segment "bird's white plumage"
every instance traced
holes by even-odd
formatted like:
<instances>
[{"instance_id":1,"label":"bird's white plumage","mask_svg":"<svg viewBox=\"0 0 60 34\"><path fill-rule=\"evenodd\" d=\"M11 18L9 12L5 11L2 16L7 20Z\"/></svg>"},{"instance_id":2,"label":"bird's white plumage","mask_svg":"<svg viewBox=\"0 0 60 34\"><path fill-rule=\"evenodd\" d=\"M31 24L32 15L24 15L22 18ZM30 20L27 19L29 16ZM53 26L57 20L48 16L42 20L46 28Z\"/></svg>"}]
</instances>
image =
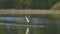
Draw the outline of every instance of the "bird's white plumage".
<instances>
[{"instance_id":1,"label":"bird's white plumage","mask_svg":"<svg viewBox=\"0 0 60 34\"><path fill-rule=\"evenodd\" d=\"M25 17L26 19L29 24L29 19L26 15Z\"/></svg>"}]
</instances>

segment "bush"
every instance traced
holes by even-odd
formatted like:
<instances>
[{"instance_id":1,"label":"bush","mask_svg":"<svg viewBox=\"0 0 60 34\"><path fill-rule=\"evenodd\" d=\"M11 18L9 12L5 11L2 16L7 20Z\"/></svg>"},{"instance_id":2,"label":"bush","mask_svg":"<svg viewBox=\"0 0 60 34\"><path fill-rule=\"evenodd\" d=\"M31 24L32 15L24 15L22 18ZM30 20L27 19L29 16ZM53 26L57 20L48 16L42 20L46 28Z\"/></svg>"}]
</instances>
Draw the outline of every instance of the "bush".
<instances>
[{"instance_id":1,"label":"bush","mask_svg":"<svg viewBox=\"0 0 60 34\"><path fill-rule=\"evenodd\" d=\"M58 2L53 6L52 6L51 10L60 10L60 1Z\"/></svg>"}]
</instances>

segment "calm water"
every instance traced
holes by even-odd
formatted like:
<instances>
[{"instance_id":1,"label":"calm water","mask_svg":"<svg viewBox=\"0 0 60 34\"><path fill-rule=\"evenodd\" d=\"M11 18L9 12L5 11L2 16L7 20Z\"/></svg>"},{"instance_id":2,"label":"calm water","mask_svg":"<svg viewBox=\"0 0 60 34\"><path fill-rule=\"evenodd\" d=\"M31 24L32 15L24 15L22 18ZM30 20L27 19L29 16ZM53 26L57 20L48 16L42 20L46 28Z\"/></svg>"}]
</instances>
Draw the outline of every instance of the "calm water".
<instances>
[{"instance_id":1,"label":"calm water","mask_svg":"<svg viewBox=\"0 0 60 34\"><path fill-rule=\"evenodd\" d=\"M4 27L0 26L0 30L1 32L0 32L1 34L25 34L27 27L25 26L24 27L16 27L16 26L13 26L14 24L19 24L19 25L27 25L28 24L28 26L31 25L32 26L33 25L36 25L32 27L28 27L29 28L29 34L60 34L60 31L59 30L60 30L60 24L59 23L60 22L60 19L51 19L51 18L37 18L37 17L34 17L34 18L29 18L29 20L31 22L27 23L27 21L25 17L0 17L0 21L2 21L1 23L4 21L4 22L9 21L6 23L7 26L4 26ZM9 25L9 23L12 24L12 26L8 26ZM14 24L12 24L13 22L16 22ZM41 26L41 27L38 27L38 26ZM12 23L10 23L11 21ZM36 26L37 24L38 26ZM8 23L8 25L7 24ZM36 27L35 27L36 26ZM8 29L7 28L8 28ZM4 33L3 33L4 32Z\"/></svg>"}]
</instances>

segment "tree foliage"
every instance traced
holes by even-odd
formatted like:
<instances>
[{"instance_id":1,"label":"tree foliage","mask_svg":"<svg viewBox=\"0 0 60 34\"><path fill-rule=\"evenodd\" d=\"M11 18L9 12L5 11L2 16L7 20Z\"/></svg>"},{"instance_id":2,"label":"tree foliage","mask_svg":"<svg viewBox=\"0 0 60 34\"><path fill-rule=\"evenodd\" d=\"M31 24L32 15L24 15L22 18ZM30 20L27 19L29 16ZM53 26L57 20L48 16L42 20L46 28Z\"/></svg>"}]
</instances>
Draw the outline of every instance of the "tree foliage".
<instances>
[{"instance_id":1,"label":"tree foliage","mask_svg":"<svg viewBox=\"0 0 60 34\"><path fill-rule=\"evenodd\" d=\"M52 6L51 10L60 10L60 2L58 2L53 6Z\"/></svg>"},{"instance_id":2,"label":"tree foliage","mask_svg":"<svg viewBox=\"0 0 60 34\"><path fill-rule=\"evenodd\" d=\"M22 8L23 9L27 8L38 9L50 9L51 7L52 5L53 7L53 3L54 4L58 1L60 0L0 0L0 8L3 8L7 9L5 8L10 9L12 8L15 9L13 8L18 9L16 8L21 9Z\"/></svg>"}]
</instances>

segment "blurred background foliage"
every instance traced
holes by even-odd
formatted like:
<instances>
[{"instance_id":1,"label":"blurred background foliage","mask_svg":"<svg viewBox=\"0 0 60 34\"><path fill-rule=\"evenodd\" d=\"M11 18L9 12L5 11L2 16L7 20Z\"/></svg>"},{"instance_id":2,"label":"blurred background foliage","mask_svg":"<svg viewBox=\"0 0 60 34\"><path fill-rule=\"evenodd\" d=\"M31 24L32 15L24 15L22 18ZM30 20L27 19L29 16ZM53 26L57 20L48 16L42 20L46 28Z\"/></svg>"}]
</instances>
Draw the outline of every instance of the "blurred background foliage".
<instances>
[{"instance_id":1,"label":"blurred background foliage","mask_svg":"<svg viewBox=\"0 0 60 34\"><path fill-rule=\"evenodd\" d=\"M51 10L60 10L60 1L58 2L54 5L52 6Z\"/></svg>"},{"instance_id":2,"label":"blurred background foliage","mask_svg":"<svg viewBox=\"0 0 60 34\"><path fill-rule=\"evenodd\" d=\"M50 9L55 3L56 5L56 2L60 1L60 0L0 0L0 9Z\"/></svg>"}]
</instances>

